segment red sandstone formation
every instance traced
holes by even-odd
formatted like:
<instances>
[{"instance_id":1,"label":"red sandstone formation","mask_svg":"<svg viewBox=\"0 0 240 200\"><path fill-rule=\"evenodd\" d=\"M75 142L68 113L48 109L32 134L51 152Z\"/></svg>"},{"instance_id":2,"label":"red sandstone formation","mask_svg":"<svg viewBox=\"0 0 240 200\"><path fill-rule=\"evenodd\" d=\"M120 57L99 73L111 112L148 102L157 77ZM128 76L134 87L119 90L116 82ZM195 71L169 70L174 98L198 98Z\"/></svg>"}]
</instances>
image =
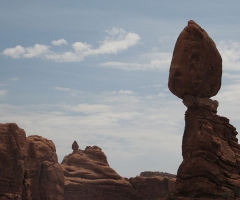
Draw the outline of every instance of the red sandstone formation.
<instances>
[{"instance_id":1,"label":"red sandstone formation","mask_svg":"<svg viewBox=\"0 0 240 200\"><path fill-rule=\"evenodd\" d=\"M61 166L58 163L55 146L53 142L40 136L28 136L27 140L29 148L28 149L28 156L25 165L28 174L25 180L30 184L26 187L26 193L30 193L31 199L38 200L56 200L54 199L62 200L64 196L64 178Z\"/></svg>"},{"instance_id":2,"label":"red sandstone formation","mask_svg":"<svg viewBox=\"0 0 240 200\"><path fill-rule=\"evenodd\" d=\"M10 123L8 124L0 124L0 199L3 200L11 199L18 200L48 200L63 199L64 187L64 182L63 173L61 168L57 161L57 157L55 147L52 141L43 138L38 136L29 136L27 139L24 130L19 128L15 123Z\"/></svg>"},{"instance_id":3,"label":"red sandstone formation","mask_svg":"<svg viewBox=\"0 0 240 200\"><path fill-rule=\"evenodd\" d=\"M239 191L240 185L240 170L239 166L240 162L240 146L236 137L237 133L236 128L232 126L227 118L216 115L217 109L216 102L206 98L204 100L196 98L191 100L187 99L183 100L188 107L185 116L186 123L185 128L182 147L183 161L179 168L176 186L177 193L181 195L190 194L197 196L203 196L224 197L222 196L236 197L240 195Z\"/></svg>"},{"instance_id":4,"label":"red sandstone formation","mask_svg":"<svg viewBox=\"0 0 240 200\"><path fill-rule=\"evenodd\" d=\"M170 178L158 176L148 177L147 177L138 176L134 178L130 178L129 181L135 190L136 189L143 197L143 199L154 199L158 198L163 197L170 193L173 193L175 188L175 184L176 178Z\"/></svg>"},{"instance_id":5,"label":"red sandstone formation","mask_svg":"<svg viewBox=\"0 0 240 200\"><path fill-rule=\"evenodd\" d=\"M191 20L180 34L178 38L176 43L170 68L169 79L168 85L171 92L180 98L184 98L184 95L189 95L201 97L207 97L209 98L217 94L221 86L222 66L222 60L220 55L217 49L215 44L205 31L197 24Z\"/></svg>"},{"instance_id":6,"label":"red sandstone formation","mask_svg":"<svg viewBox=\"0 0 240 200\"><path fill-rule=\"evenodd\" d=\"M65 157L61 164L64 172L65 180L65 200L89 200L93 199L102 200L108 200L112 199L117 200L139 200L143 198L132 186L128 181L117 174L108 164L107 159L105 155L99 147L95 146L91 147L89 146L84 150L77 150Z\"/></svg>"},{"instance_id":7,"label":"red sandstone formation","mask_svg":"<svg viewBox=\"0 0 240 200\"><path fill-rule=\"evenodd\" d=\"M27 144L26 135L23 129L20 129L16 124L12 123L6 124L0 124L0 199L22 199L22 184L24 176L25 168L25 163L27 156Z\"/></svg>"},{"instance_id":8,"label":"red sandstone formation","mask_svg":"<svg viewBox=\"0 0 240 200\"><path fill-rule=\"evenodd\" d=\"M169 89L177 96L183 99L183 103L187 108L185 115L185 129L182 144L182 149L183 161L178 170L176 184L176 189L175 193L178 198L182 200L194 198L199 200L218 199L237 199L240 195L240 146L236 137L237 133L236 129L230 124L228 119L217 115L218 102L207 98L216 95L221 85L221 75L222 71L221 64L221 58L213 42L204 30L191 20L187 27L183 30L178 39L174 50L169 77Z\"/></svg>"}]
</instances>

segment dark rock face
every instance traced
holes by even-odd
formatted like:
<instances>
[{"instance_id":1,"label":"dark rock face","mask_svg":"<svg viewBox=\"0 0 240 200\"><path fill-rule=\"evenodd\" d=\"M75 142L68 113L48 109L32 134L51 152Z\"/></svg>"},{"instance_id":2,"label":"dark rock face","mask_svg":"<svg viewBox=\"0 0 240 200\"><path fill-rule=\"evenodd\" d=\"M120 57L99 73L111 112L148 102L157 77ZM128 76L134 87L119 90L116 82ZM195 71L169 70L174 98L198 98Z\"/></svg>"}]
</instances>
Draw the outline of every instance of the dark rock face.
<instances>
[{"instance_id":1,"label":"dark rock face","mask_svg":"<svg viewBox=\"0 0 240 200\"><path fill-rule=\"evenodd\" d=\"M72 150L75 151L79 149L79 148L78 144L75 140L72 145Z\"/></svg>"},{"instance_id":2,"label":"dark rock face","mask_svg":"<svg viewBox=\"0 0 240 200\"><path fill-rule=\"evenodd\" d=\"M111 199L118 200L135 200L142 199L142 197L132 186L128 181L117 174L108 164L107 159L105 155L99 147L95 146L91 147L89 146L84 150L77 150L65 157L61 164L62 168L64 172L65 180L65 200L79 200L77 199L86 200L94 199L103 200L107 200Z\"/></svg>"},{"instance_id":3,"label":"dark rock face","mask_svg":"<svg viewBox=\"0 0 240 200\"><path fill-rule=\"evenodd\" d=\"M47 199L45 200L63 199L64 195L64 178L62 170L58 163L55 146L51 140L48 140L40 136L29 136L27 139L29 147L28 150L28 155L27 160L25 165L28 174L25 181L29 182L29 187L25 187L26 189L26 194L30 193L31 198L36 200Z\"/></svg>"},{"instance_id":4,"label":"dark rock face","mask_svg":"<svg viewBox=\"0 0 240 200\"><path fill-rule=\"evenodd\" d=\"M27 148L28 148L27 144L26 135L23 129L21 129L14 123L10 123L6 124L0 124L0 199L22 199L22 183L24 178L25 166L25 161L27 157Z\"/></svg>"},{"instance_id":5,"label":"dark rock face","mask_svg":"<svg viewBox=\"0 0 240 200\"><path fill-rule=\"evenodd\" d=\"M175 183L176 179L174 178L169 178L158 176L150 177L146 177L138 176L134 178L130 178L129 181L135 190L136 189L143 197L143 199L154 199L166 196L166 194L173 193L175 188Z\"/></svg>"},{"instance_id":6,"label":"dark rock face","mask_svg":"<svg viewBox=\"0 0 240 200\"><path fill-rule=\"evenodd\" d=\"M27 139L24 130L19 128L15 123L11 123L7 124L0 124L0 200L12 199L17 200L23 199L26 200L37 200L44 199L48 200L63 199L64 187L64 179L62 170L57 161L57 157L55 147L52 141L46 139L39 136L29 136Z\"/></svg>"},{"instance_id":7,"label":"dark rock face","mask_svg":"<svg viewBox=\"0 0 240 200\"><path fill-rule=\"evenodd\" d=\"M209 99L205 99L205 101L201 101L201 99L195 98L195 102L192 98L190 102L184 103L189 106L186 112L185 117L186 124L183 139L182 149L183 161L178 170L176 185L176 192L183 195L186 194L192 194L198 196L216 196L220 197L226 195L233 197L239 195L234 191L240 188L240 170L239 166L240 162L240 146L236 137L237 133L236 128L232 126L227 118L219 116L215 113L217 112L216 101L215 102Z\"/></svg>"},{"instance_id":8,"label":"dark rock face","mask_svg":"<svg viewBox=\"0 0 240 200\"><path fill-rule=\"evenodd\" d=\"M198 24L191 20L188 24L180 34L177 40L174 51L170 69L168 86L171 92L180 98L184 98L184 95L189 95L201 97L207 97L209 98L217 94L221 86L222 66L222 60L214 42L212 40L208 35L205 30L201 28Z\"/></svg>"}]
</instances>

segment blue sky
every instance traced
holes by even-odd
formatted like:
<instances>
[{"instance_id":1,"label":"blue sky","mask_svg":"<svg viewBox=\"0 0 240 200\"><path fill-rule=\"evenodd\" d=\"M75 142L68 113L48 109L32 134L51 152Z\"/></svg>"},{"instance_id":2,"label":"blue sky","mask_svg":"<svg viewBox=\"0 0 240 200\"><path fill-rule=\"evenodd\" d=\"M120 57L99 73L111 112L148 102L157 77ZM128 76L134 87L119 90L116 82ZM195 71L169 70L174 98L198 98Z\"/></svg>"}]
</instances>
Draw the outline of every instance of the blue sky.
<instances>
[{"instance_id":1,"label":"blue sky","mask_svg":"<svg viewBox=\"0 0 240 200\"><path fill-rule=\"evenodd\" d=\"M40 135L54 141L60 161L72 151L71 147L73 140L77 141L81 149L91 145L99 145L107 155L109 163L120 175L129 177L137 175L142 171L161 171L175 173L182 160L181 151L181 145L184 126L184 113L186 109L179 98L170 93L167 86L170 62L176 39L189 20L194 20L205 29L215 42L223 58L223 70L222 87L218 95L212 98L219 101L218 114L228 117L237 130L240 128L239 102L240 58L240 26L239 1L154 1L133 0L111 1L102 0L98 1L18 1L0 1L0 53L0 123L15 122L26 131L27 135Z\"/></svg>"}]
</instances>

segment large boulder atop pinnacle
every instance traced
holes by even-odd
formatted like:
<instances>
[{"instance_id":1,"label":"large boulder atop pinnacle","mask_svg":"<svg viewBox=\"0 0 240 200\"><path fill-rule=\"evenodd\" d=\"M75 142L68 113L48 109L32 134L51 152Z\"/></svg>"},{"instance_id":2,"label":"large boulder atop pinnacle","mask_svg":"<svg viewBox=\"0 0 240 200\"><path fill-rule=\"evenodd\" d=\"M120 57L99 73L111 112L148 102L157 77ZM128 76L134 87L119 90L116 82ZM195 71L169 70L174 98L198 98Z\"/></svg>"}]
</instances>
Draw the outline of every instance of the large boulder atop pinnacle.
<instances>
[{"instance_id":1,"label":"large boulder atop pinnacle","mask_svg":"<svg viewBox=\"0 0 240 200\"><path fill-rule=\"evenodd\" d=\"M170 68L169 79L168 86L171 92L180 98L184 99L184 95L190 95L200 97L205 97L209 98L216 95L221 87L222 65L222 60L220 55L213 40L208 36L207 32L203 29L196 23L191 19L188 24L180 34L178 38L176 43Z\"/></svg>"}]
</instances>

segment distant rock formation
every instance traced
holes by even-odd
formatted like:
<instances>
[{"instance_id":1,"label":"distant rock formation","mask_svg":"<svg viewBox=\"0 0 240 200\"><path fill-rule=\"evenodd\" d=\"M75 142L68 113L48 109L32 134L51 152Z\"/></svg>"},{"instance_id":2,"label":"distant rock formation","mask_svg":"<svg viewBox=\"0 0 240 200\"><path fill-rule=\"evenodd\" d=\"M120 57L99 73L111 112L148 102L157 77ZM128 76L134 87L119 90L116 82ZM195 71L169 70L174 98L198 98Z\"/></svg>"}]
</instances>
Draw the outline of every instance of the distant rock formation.
<instances>
[{"instance_id":1,"label":"distant rock formation","mask_svg":"<svg viewBox=\"0 0 240 200\"><path fill-rule=\"evenodd\" d=\"M141 194L144 200L147 199L154 199L163 197L167 195L168 194L174 193L175 187L176 178L172 178L159 176L146 177L140 176L138 176L134 178L130 178L129 181L133 187L135 189Z\"/></svg>"},{"instance_id":2,"label":"distant rock formation","mask_svg":"<svg viewBox=\"0 0 240 200\"><path fill-rule=\"evenodd\" d=\"M79 149L70 154L63 159L61 166L64 172L65 180L65 200L89 200L93 199L102 200L107 200L111 199L118 200L138 200L142 199L142 197L137 190L134 189L127 179L123 178L114 171L108 164L106 156L98 146L89 146L84 150Z\"/></svg>"},{"instance_id":3,"label":"distant rock formation","mask_svg":"<svg viewBox=\"0 0 240 200\"><path fill-rule=\"evenodd\" d=\"M63 199L64 187L64 179L62 170L57 161L57 157L55 147L52 141L46 139L39 136L32 136L26 137L24 130L19 128L16 123L9 123L5 124L0 124L0 200L12 199L17 200L23 199L26 200L39 200L44 199L48 200Z\"/></svg>"},{"instance_id":4,"label":"distant rock formation","mask_svg":"<svg viewBox=\"0 0 240 200\"><path fill-rule=\"evenodd\" d=\"M176 178L176 175L171 174L166 172L152 171L143 171L145 172L141 172L140 175L140 176L145 177L153 177L157 176L165 178L165 177L168 178Z\"/></svg>"},{"instance_id":5,"label":"distant rock formation","mask_svg":"<svg viewBox=\"0 0 240 200\"><path fill-rule=\"evenodd\" d=\"M78 144L75 140L72 145L72 150L75 151L79 149L79 148Z\"/></svg>"},{"instance_id":6,"label":"distant rock formation","mask_svg":"<svg viewBox=\"0 0 240 200\"><path fill-rule=\"evenodd\" d=\"M221 78L222 70L221 57L216 48L214 43L203 29L193 21L189 21L188 25L181 33L177 40L170 69L169 82L169 89L177 96L183 99L183 103L187 108L185 115L185 127L182 144L182 149L183 161L180 166L177 173L176 188L176 195L181 199L192 199L190 197L197 199L236 199L240 194L240 146L236 137L237 133L236 128L231 125L228 119L217 115L218 102L210 99L210 97L216 95L221 86Z\"/></svg>"}]
</instances>

